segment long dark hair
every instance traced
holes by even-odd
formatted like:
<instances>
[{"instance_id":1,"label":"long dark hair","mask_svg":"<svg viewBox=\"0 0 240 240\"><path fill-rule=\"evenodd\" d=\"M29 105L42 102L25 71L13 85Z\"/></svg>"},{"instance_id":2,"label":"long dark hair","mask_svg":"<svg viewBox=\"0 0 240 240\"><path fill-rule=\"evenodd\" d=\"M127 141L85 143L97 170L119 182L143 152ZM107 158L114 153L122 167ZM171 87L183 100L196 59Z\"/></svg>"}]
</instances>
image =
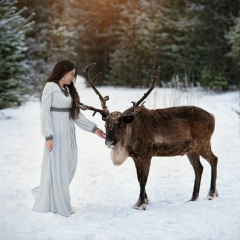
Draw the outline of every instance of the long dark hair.
<instances>
[{"instance_id":1,"label":"long dark hair","mask_svg":"<svg viewBox=\"0 0 240 240\"><path fill-rule=\"evenodd\" d=\"M66 59L62 59L64 60L59 61L54 67L44 86L48 82L56 82L54 83L58 84L58 82L67 72L71 71L75 68L76 71L74 76L76 80L77 74L77 67L70 61ZM70 85L68 85L69 90L72 100L72 104L70 112L70 118L72 119L76 119L79 117L80 109L79 107L80 103L80 98L72 81Z\"/></svg>"}]
</instances>

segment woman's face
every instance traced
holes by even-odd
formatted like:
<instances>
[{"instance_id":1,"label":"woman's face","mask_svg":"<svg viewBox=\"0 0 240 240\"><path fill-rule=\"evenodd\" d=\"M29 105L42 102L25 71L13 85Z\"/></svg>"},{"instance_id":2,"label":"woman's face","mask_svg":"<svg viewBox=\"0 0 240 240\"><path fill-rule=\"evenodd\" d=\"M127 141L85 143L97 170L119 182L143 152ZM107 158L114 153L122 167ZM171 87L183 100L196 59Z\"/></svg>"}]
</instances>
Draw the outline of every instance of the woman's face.
<instances>
[{"instance_id":1,"label":"woman's face","mask_svg":"<svg viewBox=\"0 0 240 240\"><path fill-rule=\"evenodd\" d=\"M74 69L66 73L64 76L63 84L65 85L69 85L75 80L75 76L76 70L74 67Z\"/></svg>"}]
</instances>

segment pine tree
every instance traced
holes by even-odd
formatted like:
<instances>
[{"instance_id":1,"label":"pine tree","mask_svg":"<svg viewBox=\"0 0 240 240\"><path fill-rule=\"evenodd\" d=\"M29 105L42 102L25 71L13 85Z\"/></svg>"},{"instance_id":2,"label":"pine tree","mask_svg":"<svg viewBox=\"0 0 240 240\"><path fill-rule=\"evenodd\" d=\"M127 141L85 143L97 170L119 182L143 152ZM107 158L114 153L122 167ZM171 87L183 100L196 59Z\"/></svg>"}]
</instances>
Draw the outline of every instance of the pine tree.
<instances>
[{"instance_id":1,"label":"pine tree","mask_svg":"<svg viewBox=\"0 0 240 240\"><path fill-rule=\"evenodd\" d=\"M103 71L103 78L99 79L98 84L134 86L149 86L149 76L155 72L157 66L161 64L161 81L169 81L175 75L179 75L181 79L186 76L193 82L200 82L207 87L227 89L229 84L236 84L239 77L239 69L237 69L237 51L238 41L237 26L233 28L234 20L239 12L240 0L170 0L166 1L162 0L97 0L93 2L88 0L59 1L55 0L21 0L18 4L18 9L28 6L28 10L20 14L25 18L29 17L30 12L34 12L35 25L33 30L24 41L27 47L27 57L25 63L32 65L28 70L28 83L34 88L41 89L43 81L49 73L52 67L60 58L67 57L78 63L82 62L86 65L92 62L96 62L95 72Z\"/></svg>"},{"instance_id":2,"label":"pine tree","mask_svg":"<svg viewBox=\"0 0 240 240\"><path fill-rule=\"evenodd\" d=\"M234 17L239 12L240 0L216 0L212 1L204 0L195 0L189 1L185 0L177 1L179 0L161 1L153 0L156 9L161 9L162 14L159 17L157 21L162 23L156 36L157 58L162 68L162 75L163 79L170 79L172 75L177 74L182 78L186 76L193 82L201 82L202 86L218 89L227 89L229 84L237 81L236 64L225 56L230 51L230 47L224 36L232 25Z\"/></svg>"},{"instance_id":3,"label":"pine tree","mask_svg":"<svg viewBox=\"0 0 240 240\"><path fill-rule=\"evenodd\" d=\"M115 84L121 85L121 84L133 86L144 86L148 85L150 74L154 73L159 64L161 67L161 81L170 80L174 74L179 74L183 79L186 75L194 76L194 71L196 67L197 58L195 54L195 49L192 42L195 27L198 23L195 15L199 8L194 6L188 1L184 1L172 0L168 1L160 0L154 0L146 1L140 0L135 2L133 1L123 5L123 9L120 16L119 38L121 35L121 40L114 51L110 56L110 64L111 68L110 77L115 80Z\"/></svg>"},{"instance_id":4,"label":"pine tree","mask_svg":"<svg viewBox=\"0 0 240 240\"><path fill-rule=\"evenodd\" d=\"M120 17L117 27L116 36L119 40L114 51L110 56L110 73L108 77L109 81L110 82L115 85L122 85L134 87L138 86L139 87L148 86L149 84L150 75L154 72L154 34L155 26L151 20L150 21L149 12L145 9L149 9L149 3L139 0L141 1L130 1L122 5L122 10L120 13Z\"/></svg>"},{"instance_id":5,"label":"pine tree","mask_svg":"<svg viewBox=\"0 0 240 240\"><path fill-rule=\"evenodd\" d=\"M109 68L110 54L114 51L119 40L118 39L116 34L117 28L116 30L117 23L119 20L119 15L121 7L121 3L119 3L119 0L104 0L106 1L98 0L94 1L94 5L91 1L85 0L72 0L72 13L73 27L75 32L74 39L78 54L76 58L77 62L81 62L85 64L85 65L94 62L98 65L92 70L96 72L103 71L103 78L98 80L98 84L109 84L105 82L104 77L109 73Z\"/></svg>"},{"instance_id":6,"label":"pine tree","mask_svg":"<svg viewBox=\"0 0 240 240\"><path fill-rule=\"evenodd\" d=\"M240 69L240 11L239 13L239 17L236 17L234 21L235 24L231 28L229 32L227 34L226 32L226 37L229 42L231 46L231 51L226 55L230 57L231 57L235 60L239 67L239 71Z\"/></svg>"},{"instance_id":7,"label":"pine tree","mask_svg":"<svg viewBox=\"0 0 240 240\"><path fill-rule=\"evenodd\" d=\"M26 19L21 16L21 13L26 10L24 8L19 11L18 12L15 5L17 1L7 0L0 0L0 6L1 4L0 13L0 66L1 64L0 73L0 109L20 105L22 98L22 94L27 92L26 80L24 76L25 71L28 66L25 63L25 54L27 50L27 46L25 43L26 38L26 34L31 28L32 23Z\"/></svg>"},{"instance_id":8,"label":"pine tree","mask_svg":"<svg viewBox=\"0 0 240 240\"><path fill-rule=\"evenodd\" d=\"M196 2L201 5L202 9L198 16L198 20L200 23L195 30L195 45L197 49L197 54L199 58L198 62L199 74L198 73L199 79L204 86L209 86L214 89L228 89L229 85L237 82L236 69L236 65L231 59L226 57L226 55L230 50L230 46L228 42L225 37L225 35L234 24L233 19L238 15L239 11L240 4L240 0L215 0L213 1L201 0Z\"/></svg>"},{"instance_id":9,"label":"pine tree","mask_svg":"<svg viewBox=\"0 0 240 240\"><path fill-rule=\"evenodd\" d=\"M151 20L155 25L155 34L154 38L155 52L155 65L161 65L161 76L163 81L165 80L169 81L175 74L182 76L189 72L190 64L192 63L189 59L189 51L188 44L189 36L194 23L194 19L192 17L188 8L189 1L183 1L173 0L167 1L159 0L161 1L153 0L151 2Z\"/></svg>"},{"instance_id":10,"label":"pine tree","mask_svg":"<svg viewBox=\"0 0 240 240\"><path fill-rule=\"evenodd\" d=\"M39 93L42 89L43 84L50 73L53 67L59 59L67 58L71 59L74 55L74 46L70 45L70 43L73 33L70 29L69 16L70 12L65 9L65 2L53 0L38 0L34 1L28 0L21 0L18 4L18 8L21 8L26 5L28 8L24 16L29 15L32 11L34 14L33 19L35 22L34 29L30 33L26 42L29 47L27 53L27 58L26 60L31 67L28 70L28 83L31 87L32 93Z\"/></svg>"}]
</instances>

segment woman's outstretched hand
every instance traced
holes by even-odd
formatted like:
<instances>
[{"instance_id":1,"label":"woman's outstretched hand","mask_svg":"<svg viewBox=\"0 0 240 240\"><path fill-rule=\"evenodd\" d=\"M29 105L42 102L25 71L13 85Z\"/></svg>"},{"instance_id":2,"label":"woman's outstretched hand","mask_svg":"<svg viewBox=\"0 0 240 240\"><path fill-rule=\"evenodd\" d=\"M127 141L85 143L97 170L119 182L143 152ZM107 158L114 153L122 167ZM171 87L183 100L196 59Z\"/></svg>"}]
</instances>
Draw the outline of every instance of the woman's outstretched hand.
<instances>
[{"instance_id":1,"label":"woman's outstretched hand","mask_svg":"<svg viewBox=\"0 0 240 240\"><path fill-rule=\"evenodd\" d=\"M97 128L95 132L95 134L96 134L101 138L105 139L106 138L106 134L100 129Z\"/></svg>"}]
</instances>

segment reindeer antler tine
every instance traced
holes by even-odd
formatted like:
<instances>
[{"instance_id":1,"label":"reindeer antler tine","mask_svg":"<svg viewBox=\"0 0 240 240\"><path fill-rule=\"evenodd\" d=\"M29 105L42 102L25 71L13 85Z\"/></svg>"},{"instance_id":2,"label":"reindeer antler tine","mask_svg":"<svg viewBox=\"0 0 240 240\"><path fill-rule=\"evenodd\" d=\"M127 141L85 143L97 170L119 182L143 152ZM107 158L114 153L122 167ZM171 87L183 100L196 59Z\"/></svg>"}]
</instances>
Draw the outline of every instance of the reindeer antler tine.
<instances>
[{"instance_id":1,"label":"reindeer antler tine","mask_svg":"<svg viewBox=\"0 0 240 240\"><path fill-rule=\"evenodd\" d=\"M156 76L152 76L151 74L151 79L153 80L152 84L148 91L145 93L144 94L142 98L136 103L132 102L134 106L132 107L134 108L138 106L139 106L140 103L145 100L154 88L156 84L156 82L160 75L160 65L157 69L157 71Z\"/></svg>"},{"instance_id":2,"label":"reindeer antler tine","mask_svg":"<svg viewBox=\"0 0 240 240\"><path fill-rule=\"evenodd\" d=\"M90 110L94 111L93 116L98 112L102 114L107 115L108 114L108 110L103 110L92 107L84 104L80 102L80 106L79 104L80 109L85 110Z\"/></svg>"},{"instance_id":3,"label":"reindeer antler tine","mask_svg":"<svg viewBox=\"0 0 240 240\"><path fill-rule=\"evenodd\" d=\"M155 77L157 78L155 79L158 79L160 75L161 70L161 66L158 66L157 71L157 73Z\"/></svg>"},{"instance_id":4,"label":"reindeer antler tine","mask_svg":"<svg viewBox=\"0 0 240 240\"><path fill-rule=\"evenodd\" d=\"M88 65L85 70L85 71L88 76L89 71L91 67L96 65L96 63L92 63Z\"/></svg>"},{"instance_id":5,"label":"reindeer antler tine","mask_svg":"<svg viewBox=\"0 0 240 240\"><path fill-rule=\"evenodd\" d=\"M103 110L98 109L82 104L80 104L81 109L86 110L91 110L95 112L100 112L101 114L108 115L109 113L109 112L106 105L106 101L109 100L109 97L107 96L103 98L102 96L95 86L95 83L96 81L102 73L100 72L91 80L89 76L89 71L91 67L96 65L96 63L91 63L85 68L85 72L83 69L83 65L81 63L80 66L80 70L81 74L85 77L88 83L99 97L100 101L101 101L101 105Z\"/></svg>"},{"instance_id":6,"label":"reindeer antler tine","mask_svg":"<svg viewBox=\"0 0 240 240\"><path fill-rule=\"evenodd\" d=\"M94 78L92 81L94 85L97 80L102 74L102 72L99 72Z\"/></svg>"},{"instance_id":7,"label":"reindeer antler tine","mask_svg":"<svg viewBox=\"0 0 240 240\"><path fill-rule=\"evenodd\" d=\"M154 81L156 81L159 77L161 68L160 65L157 69L157 71L156 76L151 75L151 79Z\"/></svg>"}]
</instances>

